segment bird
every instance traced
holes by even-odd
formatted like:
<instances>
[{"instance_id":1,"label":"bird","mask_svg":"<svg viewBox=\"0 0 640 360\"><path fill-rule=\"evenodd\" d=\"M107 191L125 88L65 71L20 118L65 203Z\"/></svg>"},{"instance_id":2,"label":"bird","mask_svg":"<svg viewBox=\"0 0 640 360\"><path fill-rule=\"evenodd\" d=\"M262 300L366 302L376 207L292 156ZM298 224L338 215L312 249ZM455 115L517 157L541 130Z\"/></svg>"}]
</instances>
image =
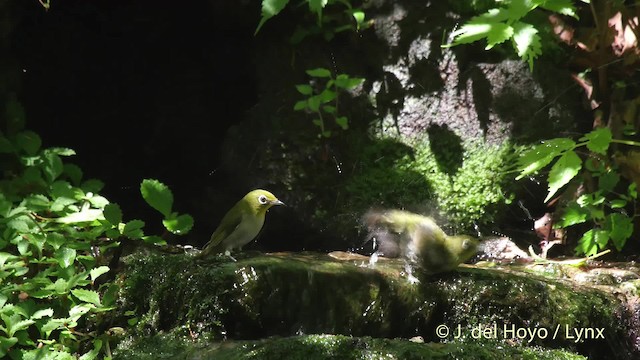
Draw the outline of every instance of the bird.
<instances>
[{"instance_id":1,"label":"bird","mask_svg":"<svg viewBox=\"0 0 640 360\"><path fill-rule=\"evenodd\" d=\"M448 236L437 224L432 218L402 210L386 210L384 211L370 211L364 215L363 219L370 231L370 237L375 237L380 234L383 241L392 244L382 244L389 254L381 253L380 255L392 257L404 257L408 262L418 265L430 273L446 272L454 269L460 264L470 259L477 252L479 241L471 236L464 235Z\"/></svg>"},{"instance_id":2,"label":"bird","mask_svg":"<svg viewBox=\"0 0 640 360\"><path fill-rule=\"evenodd\" d=\"M286 205L270 192L262 189L256 189L248 193L231 208L225 215L207 243L198 255L199 259L214 254L223 253L235 260L231 255L231 250L237 249L241 250L242 247L252 241L260 232L264 224L266 212L273 206Z\"/></svg>"}]
</instances>

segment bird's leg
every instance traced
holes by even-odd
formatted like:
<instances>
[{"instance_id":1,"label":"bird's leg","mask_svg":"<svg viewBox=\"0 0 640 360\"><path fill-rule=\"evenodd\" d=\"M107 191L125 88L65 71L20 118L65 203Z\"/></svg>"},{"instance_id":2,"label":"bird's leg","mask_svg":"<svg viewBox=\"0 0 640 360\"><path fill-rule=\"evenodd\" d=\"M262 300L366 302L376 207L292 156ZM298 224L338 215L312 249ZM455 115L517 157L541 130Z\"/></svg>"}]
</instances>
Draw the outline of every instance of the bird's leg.
<instances>
[{"instance_id":1,"label":"bird's leg","mask_svg":"<svg viewBox=\"0 0 640 360\"><path fill-rule=\"evenodd\" d=\"M231 254L229 250L226 250L224 253L225 256L229 257L232 261L237 262L237 261L233 256L232 258Z\"/></svg>"}]
</instances>

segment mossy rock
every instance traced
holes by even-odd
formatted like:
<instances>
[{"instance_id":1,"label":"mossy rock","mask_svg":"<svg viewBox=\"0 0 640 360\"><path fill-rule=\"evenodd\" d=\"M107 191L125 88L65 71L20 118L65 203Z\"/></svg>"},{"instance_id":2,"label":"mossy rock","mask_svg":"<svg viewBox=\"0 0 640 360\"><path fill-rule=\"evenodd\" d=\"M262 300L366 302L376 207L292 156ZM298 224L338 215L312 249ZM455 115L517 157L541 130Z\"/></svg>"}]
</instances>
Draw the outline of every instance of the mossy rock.
<instances>
[{"instance_id":1,"label":"mossy rock","mask_svg":"<svg viewBox=\"0 0 640 360\"><path fill-rule=\"evenodd\" d=\"M127 269L122 280L121 314L133 310L138 323L133 331L134 336L149 336L165 332L215 341L226 339L259 339L272 336L292 336L298 334L338 334L358 337L369 336L379 338L409 338L420 335L428 342L451 341L456 329L460 328L462 338L473 339L475 333L494 326L498 328L493 340L507 340L514 344L566 349L590 356L609 356L621 358L640 354L631 334L632 320L623 297L613 291L604 291L600 285L590 286L531 273L465 266L448 273L430 275L419 273L420 283L412 284L405 278L402 261L384 259L371 269L365 256L339 260L326 254L304 253L244 254L235 263L222 256L198 262L191 255L132 255L126 261ZM506 327L522 331L545 329L546 335L527 336L522 333L504 333ZM572 329L600 329L587 339L578 340ZM452 332L441 339L435 334L439 325L446 325Z\"/></svg>"},{"instance_id":2,"label":"mossy rock","mask_svg":"<svg viewBox=\"0 0 640 360\"><path fill-rule=\"evenodd\" d=\"M186 340L167 333L135 342L128 341L116 351L114 360L127 360L186 359L206 359L307 360L338 359L344 360L371 359L401 359L405 360L420 359L466 359L481 360L485 359L578 360L587 358L580 355L562 350L508 345L504 342L482 342L474 341L443 343L418 343L403 339L379 339L368 337L353 337L341 335L305 335L280 338L278 337L255 341L235 341L208 343Z\"/></svg>"}]
</instances>

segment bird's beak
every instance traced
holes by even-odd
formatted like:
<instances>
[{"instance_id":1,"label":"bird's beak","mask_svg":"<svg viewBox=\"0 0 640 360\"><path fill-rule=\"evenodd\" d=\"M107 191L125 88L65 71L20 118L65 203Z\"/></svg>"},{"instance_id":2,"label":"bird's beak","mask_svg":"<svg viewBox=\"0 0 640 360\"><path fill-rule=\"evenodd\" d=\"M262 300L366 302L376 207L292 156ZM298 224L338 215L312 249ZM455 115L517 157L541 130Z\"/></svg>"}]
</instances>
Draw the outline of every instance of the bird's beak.
<instances>
[{"instance_id":1,"label":"bird's beak","mask_svg":"<svg viewBox=\"0 0 640 360\"><path fill-rule=\"evenodd\" d=\"M286 204L279 200L275 200L270 203L273 205L281 205L286 206Z\"/></svg>"}]
</instances>

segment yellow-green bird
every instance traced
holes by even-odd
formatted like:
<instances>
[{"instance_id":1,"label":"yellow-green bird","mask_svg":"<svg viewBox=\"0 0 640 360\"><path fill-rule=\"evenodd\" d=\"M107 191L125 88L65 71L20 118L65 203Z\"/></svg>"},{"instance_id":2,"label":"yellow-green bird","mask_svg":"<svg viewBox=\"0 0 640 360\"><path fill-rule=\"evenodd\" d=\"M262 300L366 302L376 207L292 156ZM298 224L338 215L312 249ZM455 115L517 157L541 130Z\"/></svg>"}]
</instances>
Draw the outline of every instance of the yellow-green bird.
<instances>
[{"instance_id":1,"label":"yellow-green bird","mask_svg":"<svg viewBox=\"0 0 640 360\"><path fill-rule=\"evenodd\" d=\"M247 194L230 209L224 217L199 255L199 257L203 257L213 254L224 253L229 257L232 249L240 249L245 245L250 242L258 235L264 224L266 212L273 206L278 205L284 205L284 203L278 199L271 192L260 189L256 189Z\"/></svg>"},{"instance_id":2,"label":"yellow-green bird","mask_svg":"<svg viewBox=\"0 0 640 360\"><path fill-rule=\"evenodd\" d=\"M394 242L400 255L417 264L429 272L434 273L452 270L476 254L479 241L472 237L464 235L449 236L429 217L401 210L389 210L385 211L371 211L364 216L364 220L373 234L377 234L381 229L397 235L389 240Z\"/></svg>"}]
</instances>

